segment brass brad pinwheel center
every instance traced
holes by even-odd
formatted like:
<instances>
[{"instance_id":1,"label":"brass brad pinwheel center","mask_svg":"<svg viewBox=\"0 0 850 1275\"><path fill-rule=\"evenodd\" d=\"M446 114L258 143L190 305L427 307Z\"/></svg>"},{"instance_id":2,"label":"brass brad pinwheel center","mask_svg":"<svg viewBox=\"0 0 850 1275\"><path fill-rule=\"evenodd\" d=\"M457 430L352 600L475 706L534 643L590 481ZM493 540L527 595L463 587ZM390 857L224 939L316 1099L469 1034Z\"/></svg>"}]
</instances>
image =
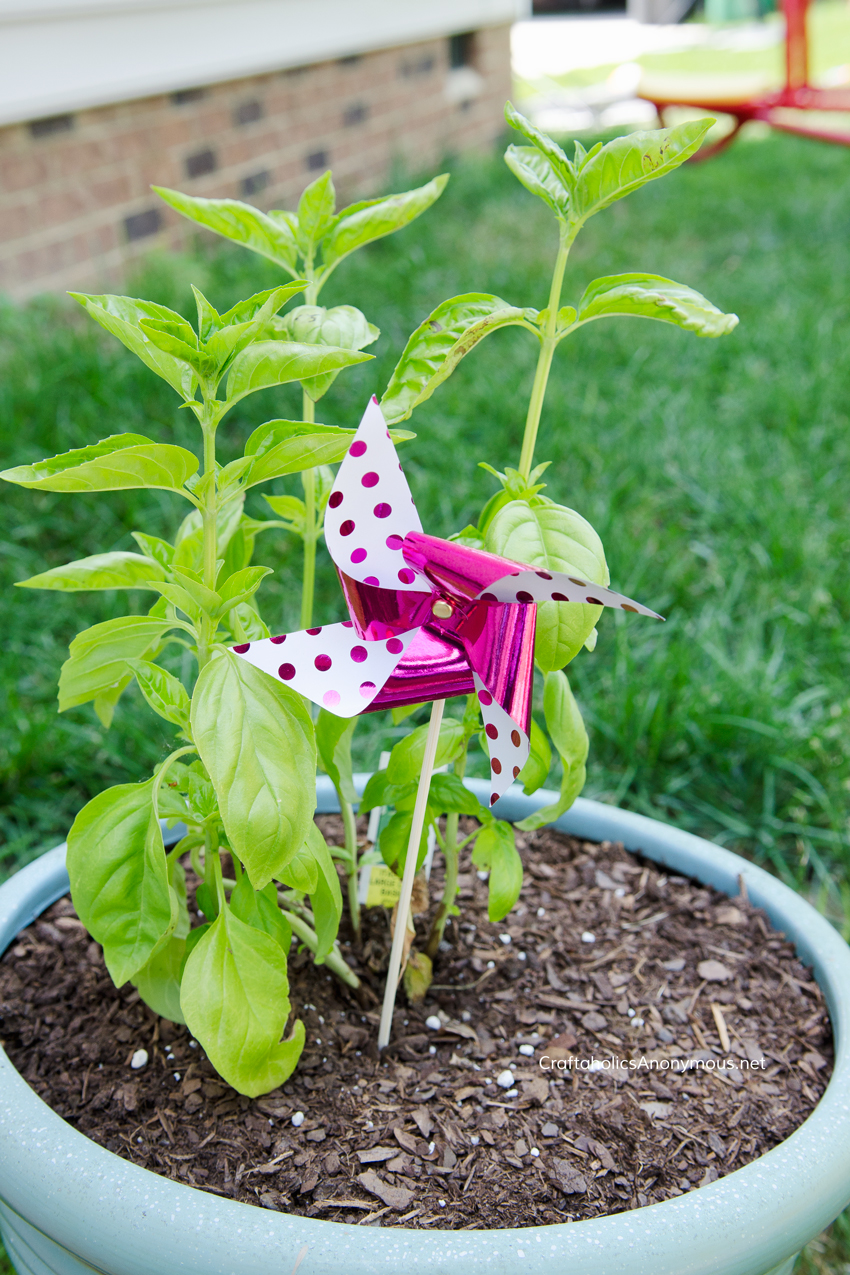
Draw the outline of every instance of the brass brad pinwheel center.
<instances>
[{"instance_id":1,"label":"brass brad pinwheel center","mask_svg":"<svg viewBox=\"0 0 850 1275\"><path fill-rule=\"evenodd\" d=\"M431 607L432 615L438 618L447 619L452 616L454 609L454 605L450 600L440 597L433 602Z\"/></svg>"}]
</instances>

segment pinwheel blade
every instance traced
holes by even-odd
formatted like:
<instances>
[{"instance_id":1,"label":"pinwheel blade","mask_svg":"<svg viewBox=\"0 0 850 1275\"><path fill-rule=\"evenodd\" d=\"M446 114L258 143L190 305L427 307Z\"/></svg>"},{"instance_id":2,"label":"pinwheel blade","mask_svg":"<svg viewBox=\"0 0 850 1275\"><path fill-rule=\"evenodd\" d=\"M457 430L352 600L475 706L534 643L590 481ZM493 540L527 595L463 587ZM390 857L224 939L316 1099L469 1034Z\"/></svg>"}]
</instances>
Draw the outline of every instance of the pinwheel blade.
<instances>
[{"instance_id":1,"label":"pinwheel blade","mask_svg":"<svg viewBox=\"0 0 850 1275\"><path fill-rule=\"evenodd\" d=\"M233 646L234 652L258 668L340 717L351 717L364 711L379 693L418 631L414 629L387 640L371 641L359 638L351 620Z\"/></svg>"},{"instance_id":2,"label":"pinwheel blade","mask_svg":"<svg viewBox=\"0 0 850 1275\"><path fill-rule=\"evenodd\" d=\"M373 397L369 403L347 454L341 464L326 509L324 528L327 548L338 569L361 583L399 591L429 589L428 584L403 560L402 547L405 536L412 531L421 531L421 522L377 400Z\"/></svg>"},{"instance_id":3,"label":"pinwheel blade","mask_svg":"<svg viewBox=\"0 0 850 1275\"><path fill-rule=\"evenodd\" d=\"M550 572L528 568L504 575L487 586L478 596L482 601L506 603L524 603L552 601L586 603L620 609L660 620L664 618L636 601L600 585L559 572Z\"/></svg>"},{"instance_id":4,"label":"pinwheel blade","mask_svg":"<svg viewBox=\"0 0 850 1275\"><path fill-rule=\"evenodd\" d=\"M487 689L478 674L474 673L475 690L479 699L490 758L490 806L496 802L519 775L529 755L530 741L526 734Z\"/></svg>"}]
</instances>

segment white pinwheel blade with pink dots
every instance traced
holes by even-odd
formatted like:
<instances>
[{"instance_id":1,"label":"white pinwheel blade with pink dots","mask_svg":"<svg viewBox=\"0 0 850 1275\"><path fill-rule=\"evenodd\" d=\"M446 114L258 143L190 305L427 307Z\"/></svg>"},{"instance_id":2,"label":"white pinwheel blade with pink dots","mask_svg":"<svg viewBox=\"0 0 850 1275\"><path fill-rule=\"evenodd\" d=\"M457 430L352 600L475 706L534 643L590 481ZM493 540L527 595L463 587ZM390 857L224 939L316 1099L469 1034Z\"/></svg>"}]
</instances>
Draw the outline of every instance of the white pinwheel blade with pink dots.
<instances>
[{"instance_id":1,"label":"white pinwheel blade with pink dots","mask_svg":"<svg viewBox=\"0 0 850 1275\"><path fill-rule=\"evenodd\" d=\"M554 601L586 603L611 607L657 619L664 618L636 601L603 586L560 572L549 572L530 568L505 575L492 583L478 595L484 601L507 603L524 603Z\"/></svg>"},{"instance_id":2,"label":"white pinwheel blade with pink dots","mask_svg":"<svg viewBox=\"0 0 850 1275\"><path fill-rule=\"evenodd\" d=\"M490 805L494 804L519 775L529 756L530 742L526 734L489 691L477 673L473 673L475 689L480 704L490 761Z\"/></svg>"},{"instance_id":3,"label":"white pinwheel blade with pink dots","mask_svg":"<svg viewBox=\"0 0 850 1275\"><path fill-rule=\"evenodd\" d=\"M370 641L359 638L351 620L242 644L231 649L259 669L340 717L351 717L364 711L383 687L419 630L413 629L387 640Z\"/></svg>"},{"instance_id":4,"label":"white pinwheel blade with pink dots","mask_svg":"<svg viewBox=\"0 0 850 1275\"><path fill-rule=\"evenodd\" d=\"M394 590L429 590L429 584L406 564L402 555L402 542L409 532L422 530L420 519L377 400L373 397L369 403L347 454L341 463L326 509L324 527L326 544L331 557L341 571L359 582Z\"/></svg>"}]
</instances>

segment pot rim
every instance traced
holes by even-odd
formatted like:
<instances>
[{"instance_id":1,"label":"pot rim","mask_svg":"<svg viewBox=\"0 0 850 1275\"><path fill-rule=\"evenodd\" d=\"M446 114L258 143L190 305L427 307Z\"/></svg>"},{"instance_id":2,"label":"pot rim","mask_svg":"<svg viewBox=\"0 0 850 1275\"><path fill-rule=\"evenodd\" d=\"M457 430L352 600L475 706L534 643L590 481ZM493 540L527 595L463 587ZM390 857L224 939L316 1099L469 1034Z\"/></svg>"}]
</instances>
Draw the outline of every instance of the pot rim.
<instances>
[{"instance_id":1,"label":"pot rim","mask_svg":"<svg viewBox=\"0 0 850 1275\"><path fill-rule=\"evenodd\" d=\"M759 1159L702 1188L644 1208L590 1220L493 1231L379 1229L285 1214L225 1199L163 1177L120 1158L76 1131L39 1098L0 1050L0 1198L7 1209L98 1270L115 1275L151 1275L150 1252L168 1254L168 1271L188 1275L253 1275L267 1268L271 1250L276 1268L286 1275L306 1246L300 1275L338 1275L340 1258L351 1275L414 1267L418 1275L439 1275L448 1270L496 1273L522 1269L523 1275L549 1275L552 1269L610 1275L613 1260L620 1275L760 1275L796 1252L850 1202L850 1032L850 948L809 903L764 870L719 846L653 819L580 797L554 828L590 840L612 840L733 896L742 877L751 900L794 942L803 962L812 966L829 1008L836 1045L835 1067L826 1092L810 1117L789 1137ZM39 857L0 887L0 950L68 888L64 844ZM495 808L502 817L516 821L557 798L545 789L528 798L514 787ZM324 775L317 781L317 813L339 810L333 787ZM468 787L487 798L487 781L468 780ZM360 792L369 776L357 775L354 780Z\"/></svg>"}]
</instances>

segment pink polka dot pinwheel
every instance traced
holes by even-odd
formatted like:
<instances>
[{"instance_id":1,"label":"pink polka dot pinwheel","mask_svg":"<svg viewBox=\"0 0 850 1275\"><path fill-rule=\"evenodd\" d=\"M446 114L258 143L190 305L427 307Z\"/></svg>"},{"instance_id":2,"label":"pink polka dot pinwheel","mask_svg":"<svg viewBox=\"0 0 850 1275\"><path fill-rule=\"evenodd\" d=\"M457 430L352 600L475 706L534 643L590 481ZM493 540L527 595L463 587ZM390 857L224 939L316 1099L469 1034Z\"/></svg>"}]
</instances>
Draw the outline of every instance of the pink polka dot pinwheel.
<instances>
[{"instance_id":1,"label":"pink polka dot pinwheel","mask_svg":"<svg viewBox=\"0 0 850 1275\"><path fill-rule=\"evenodd\" d=\"M561 573L545 571L425 534L377 400L372 398L337 476L325 514L325 540L340 577L350 618L342 622L234 646L235 653L340 717L477 692L490 754L492 805L518 775L528 756L536 611L536 602L551 600L609 606L660 619L653 611L609 589Z\"/></svg>"}]
</instances>

